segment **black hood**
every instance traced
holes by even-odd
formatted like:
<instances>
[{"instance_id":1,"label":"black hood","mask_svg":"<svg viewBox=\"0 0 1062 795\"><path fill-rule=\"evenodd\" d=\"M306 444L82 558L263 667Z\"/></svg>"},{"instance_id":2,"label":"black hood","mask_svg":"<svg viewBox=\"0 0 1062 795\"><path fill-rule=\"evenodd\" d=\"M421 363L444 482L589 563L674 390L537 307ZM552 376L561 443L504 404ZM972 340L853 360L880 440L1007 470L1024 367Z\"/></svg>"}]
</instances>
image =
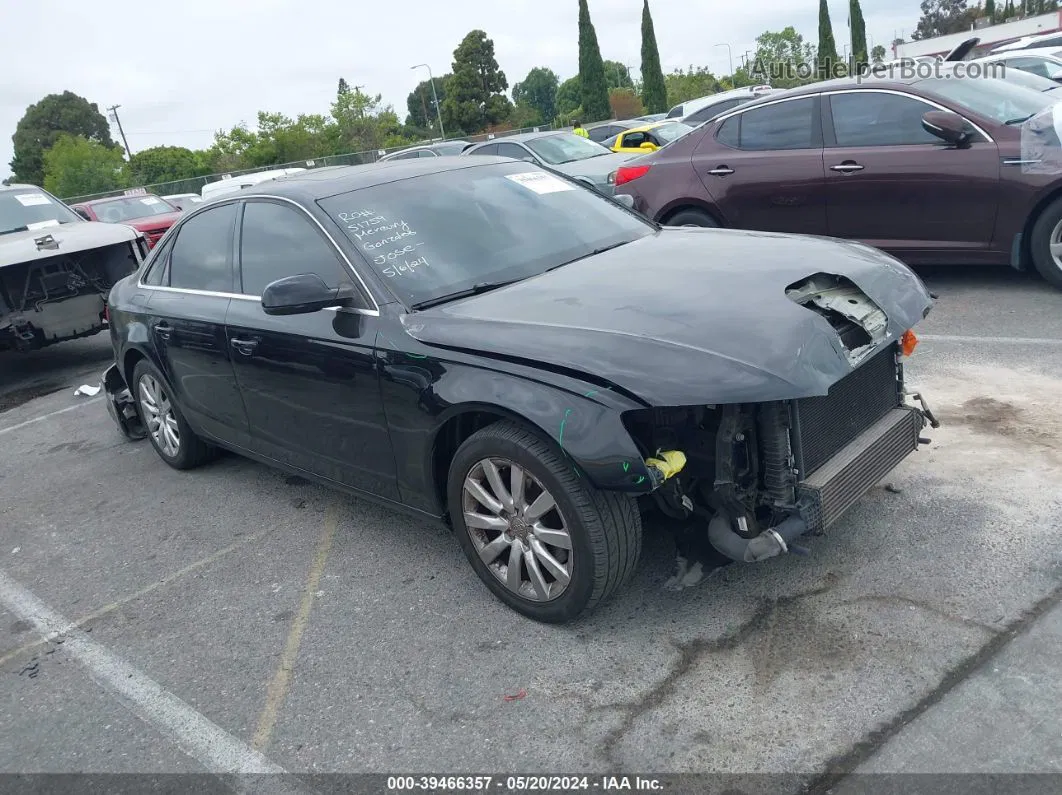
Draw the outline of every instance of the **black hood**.
<instances>
[{"instance_id":1,"label":"black hood","mask_svg":"<svg viewBox=\"0 0 1062 795\"><path fill-rule=\"evenodd\" d=\"M533 361L602 378L654 405L754 402L821 395L856 366L837 331L823 315L788 298L786 288L820 273L847 278L886 314L886 330L863 358L895 341L928 313L932 301L920 278L896 259L866 245L829 238L717 229L667 228L648 237L496 291L403 316L409 334L423 343L496 356Z\"/></svg>"}]
</instances>

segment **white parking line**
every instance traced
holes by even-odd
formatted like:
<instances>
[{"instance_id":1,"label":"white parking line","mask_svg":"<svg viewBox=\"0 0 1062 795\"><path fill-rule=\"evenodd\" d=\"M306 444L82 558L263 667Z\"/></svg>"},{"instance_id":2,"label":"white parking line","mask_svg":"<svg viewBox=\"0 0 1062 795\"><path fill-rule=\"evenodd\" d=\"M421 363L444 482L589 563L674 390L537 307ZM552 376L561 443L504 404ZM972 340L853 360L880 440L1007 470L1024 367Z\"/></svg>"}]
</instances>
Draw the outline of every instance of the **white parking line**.
<instances>
[{"instance_id":1,"label":"white parking line","mask_svg":"<svg viewBox=\"0 0 1062 795\"><path fill-rule=\"evenodd\" d=\"M139 717L174 739L183 750L202 764L212 773L234 775L263 774L285 774L286 771L249 746L225 731L144 674L102 646L88 639L77 630L66 637L63 648L82 664L97 683L118 693ZM71 622L52 610L31 593L0 570L0 603L19 618L32 624L44 636L70 628Z\"/></svg>"},{"instance_id":2,"label":"white parking line","mask_svg":"<svg viewBox=\"0 0 1062 795\"><path fill-rule=\"evenodd\" d=\"M62 414L80 409L89 405L101 402L104 398L94 398L38 417L4 428L0 428L0 435L2 435Z\"/></svg>"},{"instance_id":3,"label":"white parking line","mask_svg":"<svg viewBox=\"0 0 1062 795\"><path fill-rule=\"evenodd\" d=\"M1050 345L1062 345L1062 339L1050 338L1032 338L997 336L973 336L951 335L917 334L919 340L930 341L994 344Z\"/></svg>"}]
</instances>

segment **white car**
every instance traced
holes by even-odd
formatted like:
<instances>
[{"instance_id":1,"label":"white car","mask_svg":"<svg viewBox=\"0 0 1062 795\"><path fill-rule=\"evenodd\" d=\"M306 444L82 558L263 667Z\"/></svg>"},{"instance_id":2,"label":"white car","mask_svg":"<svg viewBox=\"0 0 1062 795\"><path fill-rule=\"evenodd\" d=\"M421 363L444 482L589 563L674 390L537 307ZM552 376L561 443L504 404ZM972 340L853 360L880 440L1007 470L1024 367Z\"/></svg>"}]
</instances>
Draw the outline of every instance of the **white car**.
<instances>
[{"instance_id":1,"label":"white car","mask_svg":"<svg viewBox=\"0 0 1062 795\"><path fill-rule=\"evenodd\" d=\"M1049 79L1058 83L1062 83L1062 50L1054 48L1048 48L1048 52L1041 52L1035 49L1029 50L1014 50L995 53L971 60L967 63L988 64L1000 64L1009 69L1016 69ZM1061 53L1056 55L1051 53Z\"/></svg>"},{"instance_id":2,"label":"white car","mask_svg":"<svg viewBox=\"0 0 1062 795\"><path fill-rule=\"evenodd\" d=\"M294 167L295 168L276 169L233 176L203 185L201 192L202 201L206 201L237 192L244 188L290 174L306 171L306 168Z\"/></svg>"},{"instance_id":3,"label":"white car","mask_svg":"<svg viewBox=\"0 0 1062 795\"><path fill-rule=\"evenodd\" d=\"M675 106L668 111L666 118L671 119L678 119L691 126L695 126L712 117L772 91L769 85L750 86L721 92L686 101Z\"/></svg>"}]
</instances>

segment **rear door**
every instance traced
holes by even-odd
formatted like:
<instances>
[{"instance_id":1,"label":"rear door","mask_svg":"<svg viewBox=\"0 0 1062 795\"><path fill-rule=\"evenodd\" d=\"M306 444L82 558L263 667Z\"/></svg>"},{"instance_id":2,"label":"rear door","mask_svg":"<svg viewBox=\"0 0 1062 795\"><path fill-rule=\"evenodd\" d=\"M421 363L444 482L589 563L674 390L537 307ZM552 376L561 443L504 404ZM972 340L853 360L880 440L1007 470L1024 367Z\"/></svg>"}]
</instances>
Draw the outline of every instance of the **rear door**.
<instances>
[{"instance_id":1,"label":"rear door","mask_svg":"<svg viewBox=\"0 0 1062 795\"><path fill-rule=\"evenodd\" d=\"M166 259L149 305L149 330L162 367L181 408L192 426L218 438L242 446L246 443L247 419L236 384L224 327L226 312L233 293L233 238L238 206L233 201L202 210L182 223L163 255Z\"/></svg>"},{"instance_id":2,"label":"rear door","mask_svg":"<svg viewBox=\"0 0 1062 795\"><path fill-rule=\"evenodd\" d=\"M826 230L825 178L822 159L822 136L817 94L782 100L736 112L703 137L693 154L693 167L723 215L727 226L746 229L815 234L824 234Z\"/></svg>"},{"instance_id":3,"label":"rear door","mask_svg":"<svg viewBox=\"0 0 1062 795\"><path fill-rule=\"evenodd\" d=\"M240 225L238 298L230 303L225 329L256 450L264 455L350 487L398 500L394 457L384 415L378 376L374 363L374 347L379 321L378 310L341 309L286 316L266 315L259 299L267 284L288 276L314 272L331 286L357 282L346 260L312 217L297 205L275 200L246 200ZM365 306L373 306L371 298L365 298Z\"/></svg>"},{"instance_id":4,"label":"rear door","mask_svg":"<svg viewBox=\"0 0 1062 795\"><path fill-rule=\"evenodd\" d=\"M992 241L999 200L1000 159L996 145L969 125L974 141L966 148L953 148L923 129L921 122L924 112L945 109L912 95L892 90L877 89L844 91L825 95L824 115L828 229L829 235L861 241L911 259L930 261L945 252L985 250Z\"/></svg>"}]
</instances>

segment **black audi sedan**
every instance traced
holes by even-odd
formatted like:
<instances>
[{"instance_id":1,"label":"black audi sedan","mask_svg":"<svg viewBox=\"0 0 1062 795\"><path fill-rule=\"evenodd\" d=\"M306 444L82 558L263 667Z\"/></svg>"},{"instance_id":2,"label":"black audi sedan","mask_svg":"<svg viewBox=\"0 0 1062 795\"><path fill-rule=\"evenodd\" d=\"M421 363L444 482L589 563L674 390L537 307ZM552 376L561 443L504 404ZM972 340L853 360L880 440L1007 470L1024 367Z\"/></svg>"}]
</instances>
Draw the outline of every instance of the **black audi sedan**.
<instances>
[{"instance_id":1,"label":"black audi sedan","mask_svg":"<svg viewBox=\"0 0 1062 795\"><path fill-rule=\"evenodd\" d=\"M111 415L130 438L148 438L163 461L179 471L203 464L222 448L340 489L450 524L476 572L495 595L523 615L546 622L566 622L602 602L627 582L640 559L643 512L658 509L730 559L752 562L790 551L799 536L824 529L917 447L930 410L904 387L903 358L917 342L911 329L930 311L931 299L920 279L895 259L865 245L823 238L729 230L660 227L577 181L534 164L495 157L443 157L306 171L197 207L181 217L134 274L112 288L107 307L116 361L103 377Z\"/></svg>"}]
</instances>

